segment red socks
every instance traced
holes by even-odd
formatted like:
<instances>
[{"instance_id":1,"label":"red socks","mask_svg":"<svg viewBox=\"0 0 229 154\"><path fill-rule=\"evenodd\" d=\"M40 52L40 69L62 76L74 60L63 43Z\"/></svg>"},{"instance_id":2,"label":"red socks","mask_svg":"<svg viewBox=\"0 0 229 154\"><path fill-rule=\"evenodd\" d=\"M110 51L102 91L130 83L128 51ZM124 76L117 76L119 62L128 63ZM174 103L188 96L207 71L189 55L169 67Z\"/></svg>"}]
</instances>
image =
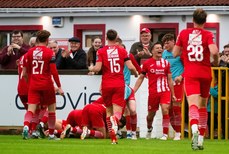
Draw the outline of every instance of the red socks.
<instances>
[{"instance_id":1,"label":"red socks","mask_svg":"<svg viewBox=\"0 0 229 154\"><path fill-rule=\"evenodd\" d=\"M49 134L52 135L54 134L55 125L56 119L56 113L54 112L49 112L48 117L48 122L49 130Z\"/></svg>"}]
</instances>

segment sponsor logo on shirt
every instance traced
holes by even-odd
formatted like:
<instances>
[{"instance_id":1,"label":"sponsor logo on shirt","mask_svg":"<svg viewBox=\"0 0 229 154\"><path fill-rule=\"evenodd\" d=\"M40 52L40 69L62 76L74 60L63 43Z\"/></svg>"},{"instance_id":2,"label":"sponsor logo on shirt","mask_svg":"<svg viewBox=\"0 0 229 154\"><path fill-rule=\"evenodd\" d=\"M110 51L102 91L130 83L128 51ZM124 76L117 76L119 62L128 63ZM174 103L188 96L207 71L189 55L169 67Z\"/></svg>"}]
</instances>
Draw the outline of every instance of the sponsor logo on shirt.
<instances>
[{"instance_id":1,"label":"sponsor logo on shirt","mask_svg":"<svg viewBox=\"0 0 229 154\"><path fill-rule=\"evenodd\" d=\"M165 74L164 69L150 69L150 72L154 74Z\"/></svg>"},{"instance_id":2,"label":"sponsor logo on shirt","mask_svg":"<svg viewBox=\"0 0 229 154\"><path fill-rule=\"evenodd\" d=\"M201 45L202 43L202 36L201 31L197 30L193 30L192 34L189 34L189 37L188 44L195 45Z\"/></svg>"},{"instance_id":3,"label":"sponsor logo on shirt","mask_svg":"<svg viewBox=\"0 0 229 154\"><path fill-rule=\"evenodd\" d=\"M107 52L108 58L118 58L119 56L118 51L115 47L115 49L108 49Z\"/></svg>"},{"instance_id":4,"label":"sponsor logo on shirt","mask_svg":"<svg viewBox=\"0 0 229 154\"><path fill-rule=\"evenodd\" d=\"M33 59L40 60L42 60L43 52L41 48L36 48L33 52Z\"/></svg>"}]
</instances>

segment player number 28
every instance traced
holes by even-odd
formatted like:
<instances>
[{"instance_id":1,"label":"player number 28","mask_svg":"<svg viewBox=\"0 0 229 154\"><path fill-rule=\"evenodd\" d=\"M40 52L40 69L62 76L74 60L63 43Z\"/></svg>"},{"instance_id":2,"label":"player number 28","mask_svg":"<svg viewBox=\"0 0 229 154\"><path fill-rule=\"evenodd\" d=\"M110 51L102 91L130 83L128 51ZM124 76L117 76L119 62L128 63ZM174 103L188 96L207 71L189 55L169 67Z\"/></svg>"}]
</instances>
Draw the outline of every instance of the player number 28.
<instances>
[{"instance_id":1,"label":"player number 28","mask_svg":"<svg viewBox=\"0 0 229 154\"><path fill-rule=\"evenodd\" d=\"M35 74L42 74L44 63L44 61L40 61L34 60L32 62L33 66L32 73Z\"/></svg>"},{"instance_id":2,"label":"player number 28","mask_svg":"<svg viewBox=\"0 0 229 154\"><path fill-rule=\"evenodd\" d=\"M120 72L120 64L116 62L120 59L118 58L112 58L107 60L111 63L110 64L111 73L116 73Z\"/></svg>"},{"instance_id":3,"label":"player number 28","mask_svg":"<svg viewBox=\"0 0 229 154\"><path fill-rule=\"evenodd\" d=\"M189 62L190 61L202 61L203 59L203 46L199 45L195 46L193 45L189 45L187 48L188 51L192 51L188 53Z\"/></svg>"}]
</instances>

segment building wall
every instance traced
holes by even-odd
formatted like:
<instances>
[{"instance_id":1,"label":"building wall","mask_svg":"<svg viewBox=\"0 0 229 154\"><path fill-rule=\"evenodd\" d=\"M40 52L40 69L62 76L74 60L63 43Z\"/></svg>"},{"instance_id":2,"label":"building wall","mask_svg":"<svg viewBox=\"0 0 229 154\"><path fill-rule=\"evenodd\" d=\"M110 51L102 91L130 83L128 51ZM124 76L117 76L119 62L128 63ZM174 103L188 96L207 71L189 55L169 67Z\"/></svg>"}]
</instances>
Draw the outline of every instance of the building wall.
<instances>
[{"instance_id":1,"label":"building wall","mask_svg":"<svg viewBox=\"0 0 229 154\"><path fill-rule=\"evenodd\" d=\"M74 32L73 27L74 24L106 24L106 29L115 29L118 31L119 35L123 40L128 50L130 49L131 45L135 42L139 40L139 36L140 26L141 23L179 23L179 31L186 28L186 22L192 22L191 16L185 16L185 19L180 16L162 16L159 20L152 17L135 15L136 16L130 16L98 17L73 17L73 20L70 19L70 17L64 17L64 27L56 27L52 26L52 18L48 16L30 18L32 17L12 18L0 18L1 22L0 25L43 25L43 28L50 31L52 34L51 38L68 38L72 37ZM229 43L228 34L229 16L223 15L219 15L219 16L208 18L208 22L220 22L220 35L219 48L221 52L224 45Z\"/></svg>"}]
</instances>

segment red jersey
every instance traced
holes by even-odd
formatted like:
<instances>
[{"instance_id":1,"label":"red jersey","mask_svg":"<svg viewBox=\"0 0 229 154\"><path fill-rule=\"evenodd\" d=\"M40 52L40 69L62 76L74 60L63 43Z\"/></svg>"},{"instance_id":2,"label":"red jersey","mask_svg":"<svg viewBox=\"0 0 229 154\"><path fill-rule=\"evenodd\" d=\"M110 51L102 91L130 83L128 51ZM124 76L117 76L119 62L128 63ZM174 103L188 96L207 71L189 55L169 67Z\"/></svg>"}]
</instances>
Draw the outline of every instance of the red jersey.
<instances>
[{"instance_id":1,"label":"red jersey","mask_svg":"<svg viewBox=\"0 0 229 154\"><path fill-rule=\"evenodd\" d=\"M22 75L22 71L24 58L24 55L20 57L18 65L18 76L19 74L18 78L19 76L18 81L18 88L17 86L18 94L21 95L28 95L28 84Z\"/></svg>"},{"instance_id":2,"label":"red jersey","mask_svg":"<svg viewBox=\"0 0 229 154\"><path fill-rule=\"evenodd\" d=\"M210 32L206 30L198 28L190 28L188 29L182 30L179 35L177 40L176 45L181 47L182 49L182 54L184 65L184 76L187 77L194 77L207 78L211 77L211 71L210 56L210 52L208 47L210 44L214 44L213 39L213 34Z\"/></svg>"},{"instance_id":3,"label":"red jersey","mask_svg":"<svg viewBox=\"0 0 229 154\"><path fill-rule=\"evenodd\" d=\"M28 70L27 72L30 74L30 81L29 88L37 90L43 90L48 89L51 87L53 87L52 75L58 87L62 86L60 84L58 73L56 68L55 59L55 53L50 49L44 46L37 46L35 47L30 49L27 54L26 59L26 63L25 65Z\"/></svg>"},{"instance_id":4,"label":"red jersey","mask_svg":"<svg viewBox=\"0 0 229 154\"><path fill-rule=\"evenodd\" d=\"M72 110L68 115L67 119L67 123L71 125L73 127L77 126L81 127L82 125L81 126L82 118L82 110Z\"/></svg>"},{"instance_id":5,"label":"red jersey","mask_svg":"<svg viewBox=\"0 0 229 154\"><path fill-rule=\"evenodd\" d=\"M146 75L147 74L148 76L149 84L148 88L150 93L158 93L167 91L171 91L170 90L168 82L168 74L171 74L170 67L170 65L168 61L162 58L159 60L155 60L154 58L150 58L144 62L142 70L142 74Z\"/></svg>"},{"instance_id":6,"label":"red jersey","mask_svg":"<svg viewBox=\"0 0 229 154\"><path fill-rule=\"evenodd\" d=\"M102 101L102 97L97 100L99 101L95 101L91 104L86 105L83 109L82 114L82 126L88 126L90 129L95 128L100 128L105 127L106 119L106 107L102 104L100 104L104 101Z\"/></svg>"},{"instance_id":7,"label":"red jersey","mask_svg":"<svg viewBox=\"0 0 229 154\"><path fill-rule=\"evenodd\" d=\"M98 50L97 54L98 56L97 62L102 62L102 87L119 87L123 86L124 88L124 77L123 72L124 66L124 62L129 59L127 55L127 51L124 49L116 45L112 45L114 46L106 46Z\"/></svg>"}]
</instances>

